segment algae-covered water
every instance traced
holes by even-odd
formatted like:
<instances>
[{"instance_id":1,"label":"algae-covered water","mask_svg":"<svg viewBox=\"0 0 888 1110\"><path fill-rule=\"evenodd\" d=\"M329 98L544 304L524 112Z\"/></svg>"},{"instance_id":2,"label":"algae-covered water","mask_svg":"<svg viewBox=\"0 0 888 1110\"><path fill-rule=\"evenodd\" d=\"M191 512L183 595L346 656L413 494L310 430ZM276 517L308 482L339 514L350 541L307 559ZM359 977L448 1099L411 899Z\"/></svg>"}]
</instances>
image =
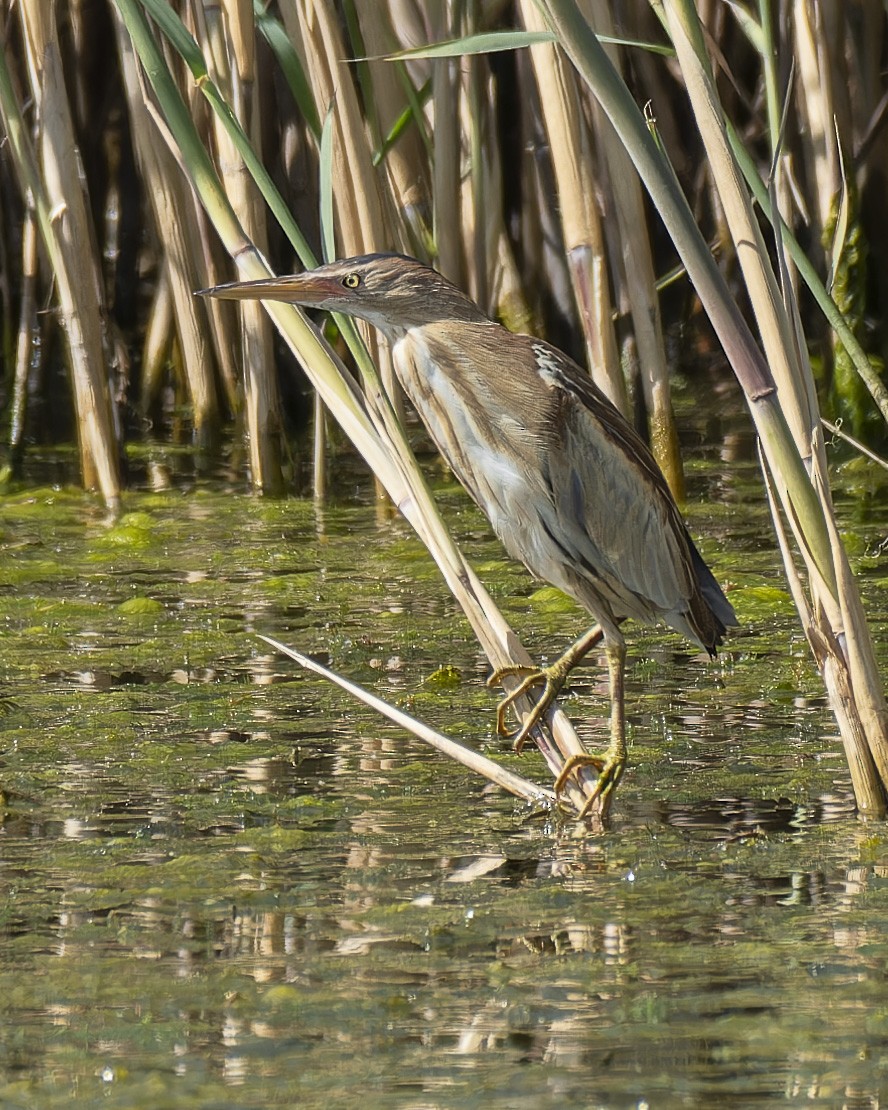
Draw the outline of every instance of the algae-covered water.
<instances>
[{"instance_id":1,"label":"algae-covered water","mask_svg":"<svg viewBox=\"0 0 888 1110\"><path fill-rule=\"evenodd\" d=\"M0 499L0 815L0 1104L5 1108L462 1107L879 1106L888 1073L888 834L855 819L844 758L785 592L747 442L730 465L699 453L691 462L689 521L744 623L714 665L666 630L630 629L629 713L631 758L606 835L587 840L528 810L273 653L256 636L265 632L311 653L445 731L543 779L539 758L513 755L493 734L495 695L483 687L487 667L432 564L404 524L376 505L365 477L341 472L333 505L257 501L217 480L129 494L124 519L109 526L94 498L61 487L11 489ZM433 471L449 522L507 614L536 653L551 656L584 626L582 615L508 562L460 490ZM868 467L852 463L840 475L841 515L881 645L886 624L885 485ZM599 672L580 673L566 708L592 744L603 734L607 708Z\"/></svg>"}]
</instances>

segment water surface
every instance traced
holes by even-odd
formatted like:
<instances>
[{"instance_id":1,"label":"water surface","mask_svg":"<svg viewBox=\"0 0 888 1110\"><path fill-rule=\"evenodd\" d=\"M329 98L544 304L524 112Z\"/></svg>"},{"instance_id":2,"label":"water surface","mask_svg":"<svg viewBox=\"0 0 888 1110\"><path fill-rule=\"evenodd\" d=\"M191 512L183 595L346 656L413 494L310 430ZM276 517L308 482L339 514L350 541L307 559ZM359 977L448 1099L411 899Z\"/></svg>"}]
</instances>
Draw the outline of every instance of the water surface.
<instances>
[{"instance_id":1,"label":"water surface","mask_svg":"<svg viewBox=\"0 0 888 1110\"><path fill-rule=\"evenodd\" d=\"M10 492L0 504L0 710L0 1106L13 1107L457 1107L879 1106L888 1056L888 843L883 826L857 822L841 748L782 582L753 466L698 457L691 467L690 521L744 623L714 665L666 630L631 629L628 695L631 759L606 836L580 840L550 816L535 814L269 651L255 633L274 635L543 782L543 765L535 755L513 756L493 734L495 697L483 687L487 666L433 566L409 530L374 503L364 478L340 480L338 501L321 512L306 501L258 502L219 482L127 497L127 516L110 528L93 498L54 486ZM450 523L511 620L537 654L553 656L583 627L582 615L508 563L459 489L434 472ZM843 477L841 510L881 643L885 629L884 487L854 466ZM601 673L580 673L566 707L591 745L603 742L607 708ZM444 664L458 669L460 682L433 681Z\"/></svg>"}]
</instances>

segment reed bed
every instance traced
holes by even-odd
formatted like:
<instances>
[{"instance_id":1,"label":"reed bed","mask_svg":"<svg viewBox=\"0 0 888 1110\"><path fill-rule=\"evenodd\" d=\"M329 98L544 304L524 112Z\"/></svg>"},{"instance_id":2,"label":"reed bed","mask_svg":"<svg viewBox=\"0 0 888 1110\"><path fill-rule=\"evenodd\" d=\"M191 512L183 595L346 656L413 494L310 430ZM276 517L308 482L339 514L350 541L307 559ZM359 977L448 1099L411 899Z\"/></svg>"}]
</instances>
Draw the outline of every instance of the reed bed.
<instances>
[{"instance_id":1,"label":"reed bed","mask_svg":"<svg viewBox=\"0 0 888 1110\"><path fill-rule=\"evenodd\" d=\"M646 428L654 452L679 499L684 483L671 398L664 315L705 313L744 392L761 444L763 475L792 594L840 728L860 813L884 817L888 779L888 719L867 622L833 515L821 414L878 452L887 439L881 320L888 261L881 229L881 183L888 167L884 122L888 98L880 72L888 22L879 4L825 7L805 0L780 8L685 2L606 4L599 0L440 1L396 0L188 3L136 0L90 4L32 0L9 7L0 66L0 110L8 138L0 164L8 215L0 235L10 474L31 441L78 438L82 479L116 512L123 496L121 457L139 439L189 436L199 453L211 453L222 440L243 442L244 475L258 494L287 492L295 481L271 321L297 355L315 395L309 405L315 494L325 491L328 411L430 549L495 668L530 659L450 539L410 453L388 352L373 331L338 320L348 351L329 348L297 309L195 300L192 292L232 277L257 278L315 264L319 258L398 249L432 263L508 326L544 334L579 357L618 407ZM553 774L582 746L558 709L538 742ZM74 421L48 425L44 394L56 381L63 360L73 403ZM559 800L579 812L594 788L595 773L583 771ZM672 273L668 302L659 288Z\"/></svg>"}]
</instances>

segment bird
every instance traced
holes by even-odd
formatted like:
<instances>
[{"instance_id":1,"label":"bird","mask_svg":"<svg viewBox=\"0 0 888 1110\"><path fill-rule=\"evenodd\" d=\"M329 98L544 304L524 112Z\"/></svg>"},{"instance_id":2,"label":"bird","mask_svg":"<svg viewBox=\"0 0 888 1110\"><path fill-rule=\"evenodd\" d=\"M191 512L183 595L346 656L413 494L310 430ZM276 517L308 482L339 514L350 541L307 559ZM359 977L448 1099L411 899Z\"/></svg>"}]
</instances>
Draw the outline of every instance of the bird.
<instances>
[{"instance_id":1,"label":"bird","mask_svg":"<svg viewBox=\"0 0 888 1110\"><path fill-rule=\"evenodd\" d=\"M648 625L663 621L714 657L728 627L738 624L734 610L694 544L662 472L642 438L581 367L563 352L540 338L508 331L441 274L416 259L398 253L378 253L337 260L294 275L218 285L200 293L224 299L280 301L342 313L367 321L382 333L390 345L394 368L408 398L449 467L485 515L508 553L537 577L558 588L588 611L596 623L549 666L500 668L488 680L494 686L508 676L521 679L497 706L497 730L511 737L518 752L551 707L575 666L601 641L609 670L610 741L605 751L569 757L555 783L556 795L579 766L593 766L599 775L582 809L586 814L597 797L605 813L627 763L624 681L627 645L620 626L629 618ZM542 687L520 730L508 729L507 708L536 687Z\"/></svg>"}]
</instances>

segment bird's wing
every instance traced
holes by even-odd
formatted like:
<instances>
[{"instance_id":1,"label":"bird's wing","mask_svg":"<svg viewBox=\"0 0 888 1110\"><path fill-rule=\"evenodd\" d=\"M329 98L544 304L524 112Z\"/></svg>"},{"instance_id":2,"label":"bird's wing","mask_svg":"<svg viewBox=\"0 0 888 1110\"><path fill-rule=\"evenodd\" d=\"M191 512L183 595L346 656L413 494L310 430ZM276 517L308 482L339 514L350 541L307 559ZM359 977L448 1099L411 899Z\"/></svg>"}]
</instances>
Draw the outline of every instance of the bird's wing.
<instances>
[{"instance_id":1,"label":"bird's wing","mask_svg":"<svg viewBox=\"0 0 888 1110\"><path fill-rule=\"evenodd\" d=\"M604 579L666 613L684 610L697 589L688 534L662 474L644 442L587 375L559 350L533 339L530 343L547 391L549 449L545 452L554 532L562 537L562 545L592 577Z\"/></svg>"}]
</instances>

